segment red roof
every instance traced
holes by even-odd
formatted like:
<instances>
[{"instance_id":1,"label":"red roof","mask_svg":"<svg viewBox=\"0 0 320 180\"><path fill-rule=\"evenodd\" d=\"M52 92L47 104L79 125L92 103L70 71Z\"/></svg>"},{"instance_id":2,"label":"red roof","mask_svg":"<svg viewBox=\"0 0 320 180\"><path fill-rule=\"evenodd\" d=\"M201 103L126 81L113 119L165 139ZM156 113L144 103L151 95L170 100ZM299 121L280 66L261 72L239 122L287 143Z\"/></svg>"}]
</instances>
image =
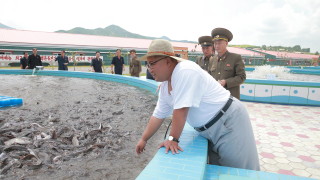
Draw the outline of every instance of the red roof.
<instances>
[{"instance_id":1,"label":"red roof","mask_svg":"<svg viewBox=\"0 0 320 180\"><path fill-rule=\"evenodd\" d=\"M269 51L261 50L261 52L262 52L273 55L279 58L287 58L304 59L318 59L319 57L319 55L313 55L305 54L293 53L285 52Z\"/></svg>"},{"instance_id":2,"label":"red roof","mask_svg":"<svg viewBox=\"0 0 320 180\"><path fill-rule=\"evenodd\" d=\"M257 52L256 52L241 48L237 47L228 47L228 49L227 47L228 51L234 53L243 55L252 56L265 56L261 54Z\"/></svg>"},{"instance_id":3,"label":"red roof","mask_svg":"<svg viewBox=\"0 0 320 180\"><path fill-rule=\"evenodd\" d=\"M125 38L119 37L102 36L92 35L73 34L65 33L46 32L30 31L23 30L1 29L0 27L0 43L21 44L47 45L64 46L80 46L89 47L112 48L125 48L132 49L130 48L141 49L147 49L152 40L146 39ZM197 51L201 51L200 47L195 48L195 43L172 42L173 46L180 47L187 47L189 52L195 49Z\"/></svg>"}]
</instances>

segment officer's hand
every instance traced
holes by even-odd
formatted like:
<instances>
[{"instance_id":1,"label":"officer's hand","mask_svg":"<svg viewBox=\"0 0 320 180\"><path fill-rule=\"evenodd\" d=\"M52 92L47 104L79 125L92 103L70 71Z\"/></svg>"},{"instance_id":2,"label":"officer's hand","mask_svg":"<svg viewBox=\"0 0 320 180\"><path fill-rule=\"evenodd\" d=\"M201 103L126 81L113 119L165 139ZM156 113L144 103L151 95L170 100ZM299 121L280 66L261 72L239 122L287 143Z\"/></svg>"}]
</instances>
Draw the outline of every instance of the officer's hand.
<instances>
[{"instance_id":1,"label":"officer's hand","mask_svg":"<svg viewBox=\"0 0 320 180\"><path fill-rule=\"evenodd\" d=\"M137 154L141 154L145 149L146 144L147 142L141 139L140 139L136 146L136 152Z\"/></svg>"},{"instance_id":2,"label":"officer's hand","mask_svg":"<svg viewBox=\"0 0 320 180\"><path fill-rule=\"evenodd\" d=\"M226 85L226 80L220 80L218 81L224 88Z\"/></svg>"},{"instance_id":3,"label":"officer's hand","mask_svg":"<svg viewBox=\"0 0 320 180\"><path fill-rule=\"evenodd\" d=\"M172 153L173 154L179 153L179 150L182 151L184 150L179 146L177 142L173 141L165 140L167 141L162 142L159 146L158 148L165 147L166 149L165 153L168 153L169 149Z\"/></svg>"}]
</instances>

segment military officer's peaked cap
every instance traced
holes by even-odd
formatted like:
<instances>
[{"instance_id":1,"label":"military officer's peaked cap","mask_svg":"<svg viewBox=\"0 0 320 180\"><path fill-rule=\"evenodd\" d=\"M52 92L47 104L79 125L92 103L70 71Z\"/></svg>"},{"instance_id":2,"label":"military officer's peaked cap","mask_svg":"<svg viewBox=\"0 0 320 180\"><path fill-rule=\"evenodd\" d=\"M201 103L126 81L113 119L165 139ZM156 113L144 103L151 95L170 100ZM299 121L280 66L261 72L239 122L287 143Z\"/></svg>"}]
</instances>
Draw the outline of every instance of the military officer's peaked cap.
<instances>
[{"instance_id":1,"label":"military officer's peaked cap","mask_svg":"<svg viewBox=\"0 0 320 180\"><path fill-rule=\"evenodd\" d=\"M213 45L212 41L212 37L210 36L202 36L200 37L199 37L198 41L201 46L212 46Z\"/></svg>"},{"instance_id":2,"label":"military officer's peaked cap","mask_svg":"<svg viewBox=\"0 0 320 180\"><path fill-rule=\"evenodd\" d=\"M217 28L213 29L211 33L213 42L215 40L224 40L230 42L232 40L233 36L233 35L228 29L222 28Z\"/></svg>"}]
</instances>

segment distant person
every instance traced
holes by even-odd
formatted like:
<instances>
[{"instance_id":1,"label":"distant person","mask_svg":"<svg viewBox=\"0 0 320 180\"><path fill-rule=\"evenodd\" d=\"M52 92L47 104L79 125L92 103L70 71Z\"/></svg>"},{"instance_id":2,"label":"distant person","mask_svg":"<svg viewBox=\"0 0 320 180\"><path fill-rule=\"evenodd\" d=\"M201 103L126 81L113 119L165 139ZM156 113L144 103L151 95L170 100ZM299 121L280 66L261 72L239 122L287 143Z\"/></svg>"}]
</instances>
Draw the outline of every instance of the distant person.
<instances>
[{"instance_id":1,"label":"distant person","mask_svg":"<svg viewBox=\"0 0 320 180\"><path fill-rule=\"evenodd\" d=\"M122 75L122 73L125 69L124 63L124 59L121 55L121 51L122 50L118 49L116 51L116 55L117 56L113 57L111 65L111 73L114 74Z\"/></svg>"},{"instance_id":2,"label":"distant person","mask_svg":"<svg viewBox=\"0 0 320 180\"><path fill-rule=\"evenodd\" d=\"M103 63L101 58L100 57L100 53L98 50L96 53L96 58L93 58L91 61L91 63L92 71L98 73L102 73L102 64L103 66L102 62Z\"/></svg>"},{"instance_id":3,"label":"distant person","mask_svg":"<svg viewBox=\"0 0 320 180\"><path fill-rule=\"evenodd\" d=\"M202 48L203 56L199 57L196 58L196 63L203 69L208 72L209 72L209 69L210 65L208 64L212 64L213 60L214 50L213 46L212 37L210 36L201 36L200 38L199 36L198 42L201 46Z\"/></svg>"},{"instance_id":4,"label":"distant person","mask_svg":"<svg viewBox=\"0 0 320 180\"><path fill-rule=\"evenodd\" d=\"M28 60L28 52L24 52L23 55L24 55L20 60L20 68L22 69L26 69Z\"/></svg>"},{"instance_id":5,"label":"distant person","mask_svg":"<svg viewBox=\"0 0 320 180\"><path fill-rule=\"evenodd\" d=\"M68 58L69 57L65 56L65 52L63 49L61 52L61 55L58 55L55 59L55 61L58 61L58 70L64 70L68 71L68 66L67 68L68 62L69 64Z\"/></svg>"},{"instance_id":6,"label":"distant person","mask_svg":"<svg viewBox=\"0 0 320 180\"><path fill-rule=\"evenodd\" d=\"M210 74L225 88L230 91L231 95L236 98L240 100L240 86L246 79L246 75L245 68L244 64L240 55L234 53L230 53L227 49L228 43L232 40L233 36L231 32L227 29L223 28L214 28L211 33L214 43L214 48L218 53L218 57L214 59L214 61L210 69Z\"/></svg>"},{"instance_id":7,"label":"distant person","mask_svg":"<svg viewBox=\"0 0 320 180\"><path fill-rule=\"evenodd\" d=\"M35 48L33 48L33 54L29 55L28 58L27 65L26 69L33 69L37 66L42 66L42 63L41 58L37 53L37 49Z\"/></svg>"},{"instance_id":8,"label":"distant person","mask_svg":"<svg viewBox=\"0 0 320 180\"><path fill-rule=\"evenodd\" d=\"M141 62L137 60L136 52L133 48L133 50L130 50L130 63L129 65L130 75L135 77L139 77L141 70Z\"/></svg>"}]
</instances>

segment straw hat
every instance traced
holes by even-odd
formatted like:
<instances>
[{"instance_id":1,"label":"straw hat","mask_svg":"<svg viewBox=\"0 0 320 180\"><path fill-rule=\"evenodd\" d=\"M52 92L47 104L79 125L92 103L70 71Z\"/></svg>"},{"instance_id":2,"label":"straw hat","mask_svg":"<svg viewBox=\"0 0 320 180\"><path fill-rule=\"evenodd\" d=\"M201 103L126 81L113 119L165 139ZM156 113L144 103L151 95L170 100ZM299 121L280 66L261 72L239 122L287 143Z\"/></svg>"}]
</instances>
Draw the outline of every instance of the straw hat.
<instances>
[{"instance_id":1,"label":"straw hat","mask_svg":"<svg viewBox=\"0 0 320 180\"><path fill-rule=\"evenodd\" d=\"M149 46L147 53L147 54L139 58L138 59L138 60L143 61L147 61L147 58L153 56L166 56L170 57L179 61L182 61L187 60L179 57L176 57L174 51L172 44L167 40L159 39L154 39Z\"/></svg>"}]
</instances>

